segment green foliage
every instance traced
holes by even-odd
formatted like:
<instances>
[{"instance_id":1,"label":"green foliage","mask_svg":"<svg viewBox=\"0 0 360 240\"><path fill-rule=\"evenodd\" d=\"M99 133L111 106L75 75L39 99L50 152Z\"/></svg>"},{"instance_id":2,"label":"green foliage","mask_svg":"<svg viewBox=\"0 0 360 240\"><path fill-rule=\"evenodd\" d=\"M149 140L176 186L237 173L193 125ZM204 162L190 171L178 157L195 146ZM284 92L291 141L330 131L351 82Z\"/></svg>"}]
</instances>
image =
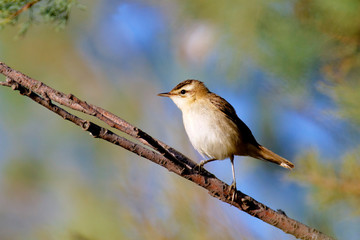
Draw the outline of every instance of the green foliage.
<instances>
[{"instance_id":1,"label":"green foliage","mask_svg":"<svg viewBox=\"0 0 360 240\"><path fill-rule=\"evenodd\" d=\"M355 77L344 82L338 83L334 86L330 88L331 92L330 93L332 97L337 103L339 107L336 113L341 118L347 119L358 126L360 126L360 109L359 105L360 101L360 83L359 78Z\"/></svg>"},{"instance_id":2,"label":"green foliage","mask_svg":"<svg viewBox=\"0 0 360 240\"><path fill-rule=\"evenodd\" d=\"M313 188L313 197L318 206L325 208L329 208L334 204L340 202L346 202L342 205L348 206L354 214L360 214L360 184L359 186L360 178L360 151L356 150L345 155L342 159L340 163L338 162L325 163L319 160L319 155L315 152L309 152L299 157L298 160L297 170L292 175L292 177L300 182L305 183Z\"/></svg>"},{"instance_id":3,"label":"green foliage","mask_svg":"<svg viewBox=\"0 0 360 240\"><path fill-rule=\"evenodd\" d=\"M325 73L333 70L340 74L335 68L345 59L352 56L357 58L359 54L356 47L358 43L358 30L360 26L360 22L357 16L360 9L360 4L357 0L335 1L318 0L314 1L300 0L290 3L286 1L250 1L240 0L228 2L223 2L195 0L194 1L184 0L181 5L183 6L183 14L188 15L194 19L211 23L217 27L223 37L225 45L231 48L235 59L229 68L238 68L240 63L249 61L249 58L271 73L281 78L294 89L296 87L305 88L310 81L309 74L320 67L331 81L331 77ZM353 68L347 63L348 68Z\"/></svg>"},{"instance_id":4,"label":"green foliage","mask_svg":"<svg viewBox=\"0 0 360 240\"><path fill-rule=\"evenodd\" d=\"M59 28L63 28L66 24L69 18L71 8L74 6L82 6L77 1L73 0L53 0L48 2L50 3L46 5L45 5L40 8L40 15L43 16L45 22L51 22L56 23L57 27Z\"/></svg>"},{"instance_id":5,"label":"green foliage","mask_svg":"<svg viewBox=\"0 0 360 240\"><path fill-rule=\"evenodd\" d=\"M50 23L54 25L55 29L60 29L64 28L69 18L71 9L75 6L83 9L83 5L79 4L77 0L25 0L19 1L5 0L0 3L0 29L1 29L8 25L19 25L19 34L24 34L29 28L32 24L45 23Z\"/></svg>"}]
</instances>

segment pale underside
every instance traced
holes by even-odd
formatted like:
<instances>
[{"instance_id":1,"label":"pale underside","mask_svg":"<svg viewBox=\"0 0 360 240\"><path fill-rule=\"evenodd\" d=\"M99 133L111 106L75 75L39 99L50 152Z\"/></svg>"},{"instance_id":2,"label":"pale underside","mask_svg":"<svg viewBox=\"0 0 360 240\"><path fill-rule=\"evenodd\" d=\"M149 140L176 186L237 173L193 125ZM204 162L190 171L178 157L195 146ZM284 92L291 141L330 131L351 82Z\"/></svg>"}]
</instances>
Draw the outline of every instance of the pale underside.
<instances>
[{"instance_id":1,"label":"pale underside","mask_svg":"<svg viewBox=\"0 0 360 240\"><path fill-rule=\"evenodd\" d=\"M241 138L238 128L234 122L227 118L224 113L220 111L211 103L206 104L202 104L201 101L209 101L206 99L202 99L194 102L190 108L183 109L183 120L186 131L193 146L200 154L209 158L221 160L229 157L232 155L246 155L246 150Z\"/></svg>"}]
</instances>

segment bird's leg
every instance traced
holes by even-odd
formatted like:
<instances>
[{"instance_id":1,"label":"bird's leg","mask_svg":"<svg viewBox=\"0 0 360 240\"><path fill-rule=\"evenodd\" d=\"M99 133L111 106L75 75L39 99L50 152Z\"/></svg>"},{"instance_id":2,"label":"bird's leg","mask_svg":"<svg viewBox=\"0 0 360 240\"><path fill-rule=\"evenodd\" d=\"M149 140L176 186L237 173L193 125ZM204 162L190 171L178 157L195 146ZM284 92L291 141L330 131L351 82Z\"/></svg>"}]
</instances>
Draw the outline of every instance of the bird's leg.
<instances>
[{"instance_id":1,"label":"bird's leg","mask_svg":"<svg viewBox=\"0 0 360 240\"><path fill-rule=\"evenodd\" d=\"M237 191L236 186L235 170L234 165L234 156L232 155L231 154L230 158L232 169L233 181L231 185L230 184L230 188L229 191L233 191L232 200L233 201L234 201L236 192Z\"/></svg>"}]
</instances>

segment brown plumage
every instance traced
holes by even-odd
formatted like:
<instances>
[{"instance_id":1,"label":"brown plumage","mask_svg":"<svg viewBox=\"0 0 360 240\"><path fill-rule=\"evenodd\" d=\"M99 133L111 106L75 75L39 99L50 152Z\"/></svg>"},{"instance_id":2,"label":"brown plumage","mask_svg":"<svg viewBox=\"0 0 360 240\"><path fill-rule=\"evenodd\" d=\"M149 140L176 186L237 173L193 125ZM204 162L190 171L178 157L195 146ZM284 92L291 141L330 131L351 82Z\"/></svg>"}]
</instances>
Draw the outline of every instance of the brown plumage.
<instances>
[{"instance_id":1,"label":"brown plumage","mask_svg":"<svg viewBox=\"0 0 360 240\"><path fill-rule=\"evenodd\" d=\"M232 166L234 180L232 186L236 186L233 161L234 155L249 156L277 164L285 168L291 169L295 167L291 162L283 158L262 146L257 142L251 131L243 121L238 117L234 108L224 99L214 93L210 92L203 82L196 80L187 80L180 83L169 92L159 94L159 96L170 97L183 113L183 120L186 131L192 144L197 151L210 159L200 163L201 166L211 161L230 158Z\"/></svg>"}]
</instances>

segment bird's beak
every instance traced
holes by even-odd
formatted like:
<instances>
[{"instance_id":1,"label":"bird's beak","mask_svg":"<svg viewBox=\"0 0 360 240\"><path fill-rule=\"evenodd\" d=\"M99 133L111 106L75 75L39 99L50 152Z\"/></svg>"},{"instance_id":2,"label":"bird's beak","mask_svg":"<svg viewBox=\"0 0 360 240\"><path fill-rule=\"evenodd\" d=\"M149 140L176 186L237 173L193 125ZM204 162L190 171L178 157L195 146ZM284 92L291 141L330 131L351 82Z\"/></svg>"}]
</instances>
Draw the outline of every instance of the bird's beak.
<instances>
[{"instance_id":1,"label":"bird's beak","mask_svg":"<svg viewBox=\"0 0 360 240\"><path fill-rule=\"evenodd\" d=\"M169 92L165 93L159 93L158 96L166 97L170 97L172 94Z\"/></svg>"}]
</instances>

